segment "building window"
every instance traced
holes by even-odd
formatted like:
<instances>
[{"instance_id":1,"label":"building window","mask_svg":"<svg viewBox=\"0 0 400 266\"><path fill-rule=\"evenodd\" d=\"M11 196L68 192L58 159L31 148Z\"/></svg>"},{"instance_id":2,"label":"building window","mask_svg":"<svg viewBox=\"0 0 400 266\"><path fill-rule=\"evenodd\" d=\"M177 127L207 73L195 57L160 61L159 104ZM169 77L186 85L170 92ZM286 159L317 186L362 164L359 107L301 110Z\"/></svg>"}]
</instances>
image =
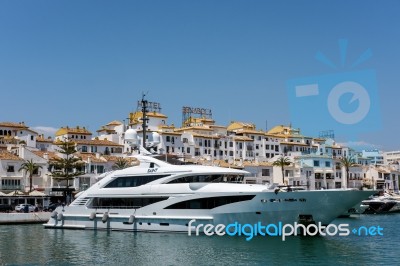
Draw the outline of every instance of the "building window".
<instances>
[{"instance_id":1,"label":"building window","mask_svg":"<svg viewBox=\"0 0 400 266\"><path fill-rule=\"evenodd\" d=\"M166 136L166 142L170 142L170 136Z\"/></svg>"},{"instance_id":2,"label":"building window","mask_svg":"<svg viewBox=\"0 0 400 266\"><path fill-rule=\"evenodd\" d=\"M270 176L270 169L262 169L262 176Z\"/></svg>"},{"instance_id":3,"label":"building window","mask_svg":"<svg viewBox=\"0 0 400 266\"><path fill-rule=\"evenodd\" d=\"M190 147L187 147L187 153L190 154Z\"/></svg>"},{"instance_id":4,"label":"building window","mask_svg":"<svg viewBox=\"0 0 400 266\"><path fill-rule=\"evenodd\" d=\"M229 147L233 147L233 142L229 142Z\"/></svg>"},{"instance_id":5,"label":"building window","mask_svg":"<svg viewBox=\"0 0 400 266\"><path fill-rule=\"evenodd\" d=\"M320 166L320 162L318 160L314 160L314 167L319 167Z\"/></svg>"},{"instance_id":6,"label":"building window","mask_svg":"<svg viewBox=\"0 0 400 266\"><path fill-rule=\"evenodd\" d=\"M7 172L15 172L14 165L8 165L7 168Z\"/></svg>"},{"instance_id":7,"label":"building window","mask_svg":"<svg viewBox=\"0 0 400 266\"><path fill-rule=\"evenodd\" d=\"M87 146L82 146L82 152L87 152Z\"/></svg>"},{"instance_id":8,"label":"building window","mask_svg":"<svg viewBox=\"0 0 400 266\"><path fill-rule=\"evenodd\" d=\"M325 167L331 167L331 163L328 161L325 162Z\"/></svg>"}]
</instances>

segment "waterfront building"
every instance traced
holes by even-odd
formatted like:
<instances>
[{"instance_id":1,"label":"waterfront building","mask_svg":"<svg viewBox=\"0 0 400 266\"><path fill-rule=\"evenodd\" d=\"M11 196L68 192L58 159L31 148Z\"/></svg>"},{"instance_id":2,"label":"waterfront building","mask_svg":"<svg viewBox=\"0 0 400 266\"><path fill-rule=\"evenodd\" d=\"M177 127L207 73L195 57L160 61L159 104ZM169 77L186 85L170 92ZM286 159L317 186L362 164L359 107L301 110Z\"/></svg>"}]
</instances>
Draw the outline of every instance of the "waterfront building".
<instances>
[{"instance_id":1,"label":"waterfront building","mask_svg":"<svg viewBox=\"0 0 400 266\"><path fill-rule=\"evenodd\" d=\"M36 147L36 140L38 133L32 130L22 122L17 123L11 122L0 122L0 149L3 148L3 149L7 147L7 144L17 144L22 142L29 147Z\"/></svg>"},{"instance_id":2,"label":"waterfront building","mask_svg":"<svg viewBox=\"0 0 400 266\"><path fill-rule=\"evenodd\" d=\"M0 177L1 181L0 186L0 190L5 193L8 193L12 191L19 190L23 190L26 184L25 183L24 177L22 172L18 171L25 160L12 153L6 150L0 150Z\"/></svg>"},{"instance_id":3,"label":"waterfront building","mask_svg":"<svg viewBox=\"0 0 400 266\"><path fill-rule=\"evenodd\" d=\"M371 160L371 164L377 165L381 165L384 164L384 156L383 152L376 149L372 150L363 150L361 151L362 155L362 157L367 158Z\"/></svg>"},{"instance_id":4,"label":"waterfront building","mask_svg":"<svg viewBox=\"0 0 400 266\"><path fill-rule=\"evenodd\" d=\"M78 126L74 128L71 128L67 126L65 127L61 127L55 134L55 142L59 141L63 141L67 139L75 141L76 140L90 140L92 137L92 133L89 131L84 127L80 127Z\"/></svg>"},{"instance_id":5,"label":"waterfront building","mask_svg":"<svg viewBox=\"0 0 400 266\"><path fill-rule=\"evenodd\" d=\"M228 126L216 125L211 116L193 116L185 113L181 128L172 124L168 126L166 115L161 113L160 104L149 102L148 111L145 118L147 123L145 141L143 139L143 113L139 103L137 111L129 114L129 121L114 120L100 127L96 137L84 127L62 127L56 132L54 140L50 137L46 139L30 129L23 123L0 122L0 149L5 150L23 160L32 159L44 169L34 175L34 188L51 193L66 184L53 181L49 173L48 165L51 158L60 157L56 145L59 141L67 139L74 141L84 164L83 170L85 174L77 178L72 184L76 190L83 190L94 183L100 175L110 170L117 158L139 153L139 149L132 149L132 145L125 140L125 131L129 128L135 129L139 146L145 144L148 149L166 158L175 158L184 163L192 163L244 169L252 174L244 180L249 183L282 185L282 174L280 168L271 164L281 156L287 156L293 163L285 168L284 175L287 184L306 187L312 189L351 187L374 186L381 189L398 190L400 152L385 153L385 165L382 161L382 153L378 150L357 152L340 144L329 138L316 138L302 135L300 129L287 125L278 125L267 131L257 129L255 124L249 122L233 121ZM354 158L356 164L349 169L349 184L346 184L346 171L339 161L346 156ZM19 184L26 190L26 175L19 173L14 176L21 180ZM0 159L1 164L9 163Z\"/></svg>"},{"instance_id":6,"label":"waterfront building","mask_svg":"<svg viewBox=\"0 0 400 266\"><path fill-rule=\"evenodd\" d=\"M400 151L388 151L383 153L383 160L385 165L392 164L399 164L400 162Z\"/></svg>"},{"instance_id":7,"label":"waterfront building","mask_svg":"<svg viewBox=\"0 0 400 266\"><path fill-rule=\"evenodd\" d=\"M50 136L47 138L45 138L43 134L42 134L38 136L36 140L36 149L42 151L54 151L54 144L53 146L54 141Z\"/></svg>"}]
</instances>

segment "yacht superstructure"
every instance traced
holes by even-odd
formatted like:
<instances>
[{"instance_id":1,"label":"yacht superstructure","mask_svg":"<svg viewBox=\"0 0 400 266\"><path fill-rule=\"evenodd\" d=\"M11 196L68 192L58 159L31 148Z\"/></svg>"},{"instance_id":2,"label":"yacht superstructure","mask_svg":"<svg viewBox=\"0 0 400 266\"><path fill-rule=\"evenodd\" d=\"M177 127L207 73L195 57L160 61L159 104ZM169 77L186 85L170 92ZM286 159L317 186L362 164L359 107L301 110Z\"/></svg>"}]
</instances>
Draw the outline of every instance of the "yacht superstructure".
<instances>
[{"instance_id":1,"label":"yacht superstructure","mask_svg":"<svg viewBox=\"0 0 400 266\"><path fill-rule=\"evenodd\" d=\"M136 166L111 172L87 190L81 193L69 206L59 207L52 213L51 218L44 226L48 228L120 230L131 231L165 231L188 232L188 222L195 219L196 223L219 224L228 224L233 222L254 224L258 222L265 224L288 223L301 222L328 224L341 214L357 203L371 195L374 191L368 191L337 189L315 191L283 189L271 189L263 185L243 184L242 181L247 172L241 170L211 166L185 165L172 165L148 156L135 156L140 163Z\"/></svg>"}]
</instances>

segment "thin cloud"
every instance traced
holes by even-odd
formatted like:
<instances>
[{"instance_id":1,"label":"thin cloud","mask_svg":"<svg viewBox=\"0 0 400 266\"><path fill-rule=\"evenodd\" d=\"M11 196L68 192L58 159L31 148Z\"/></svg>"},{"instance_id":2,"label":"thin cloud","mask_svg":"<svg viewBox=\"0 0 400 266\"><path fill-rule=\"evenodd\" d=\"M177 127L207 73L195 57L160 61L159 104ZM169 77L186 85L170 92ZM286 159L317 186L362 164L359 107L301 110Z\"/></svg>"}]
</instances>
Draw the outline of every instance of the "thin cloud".
<instances>
[{"instance_id":1,"label":"thin cloud","mask_svg":"<svg viewBox=\"0 0 400 266\"><path fill-rule=\"evenodd\" d=\"M42 134L47 137L49 136L53 137L58 129L57 128L42 126L38 126L34 127L31 127L31 129L39 133L40 134Z\"/></svg>"},{"instance_id":2,"label":"thin cloud","mask_svg":"<svg viewBox=\"0 0 400 266\"><path fill-rule=\"evenodd\" d=\"M370 143L363 141L348 141L350 142L340 143L340 145L352 148L356 150L363 150L382 149L382 147L381 145L377 145L372 143Z\"/></svg>"}]
</instances>

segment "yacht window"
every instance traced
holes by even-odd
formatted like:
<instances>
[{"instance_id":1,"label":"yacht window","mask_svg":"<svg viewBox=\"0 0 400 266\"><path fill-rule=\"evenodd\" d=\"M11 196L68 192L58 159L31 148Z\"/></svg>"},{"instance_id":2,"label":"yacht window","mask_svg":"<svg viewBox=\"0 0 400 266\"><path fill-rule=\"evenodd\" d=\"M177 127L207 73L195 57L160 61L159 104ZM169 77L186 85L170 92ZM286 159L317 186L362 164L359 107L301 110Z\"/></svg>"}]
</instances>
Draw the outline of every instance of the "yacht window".
<instances>
[{"instance_id":1,"label":"yacht window","mask_svg":"<svg viewBox=\"0 0 400 266\"><path fill-rule=\"evenodd\" d=\"M134 187L142 185L153 181L164 177L171 176L169 175L147 175L145 176L128 176L118 177L106 185L104 188L117 188L130 187Z\"/></svg>"},{"instance_id":2,"label":"yacht window","mask_svg":"<svg viewBox=\"0 0 400 266\"><path fill-rule=\"evenodd\" d=\"M170 181L166 184L181 183L218 183L222 182L237 183L242 183L243 179L243 176L233 175L195 175L191 176L184 176Z\"/></svg>"},{"instance_id":3,"label":"yacht window","mask_svg":"<svg viewBox=\"0 0 400 266\"><path fill-rule=\"evenodd\" d=\"M195 199L179 202L169 206L168 206L163 209L212 209L223 205L244 201L251 200L256 196L254 195L242 195L238 196L229 196L215 197Z\"/></svg>"},{"instance_id":4,"label":"yacht window","mask_svg":"<svg viewBox=\"0 0 400 266\"><path fill-rule=\"evenodd\" d=\"M168 199L168 197L160 197L150 198L143 197L139 198L94 198L91 205L92 208L107 208L128 209L135 209L139 208Z\"/></svg>"}]
</instances>

